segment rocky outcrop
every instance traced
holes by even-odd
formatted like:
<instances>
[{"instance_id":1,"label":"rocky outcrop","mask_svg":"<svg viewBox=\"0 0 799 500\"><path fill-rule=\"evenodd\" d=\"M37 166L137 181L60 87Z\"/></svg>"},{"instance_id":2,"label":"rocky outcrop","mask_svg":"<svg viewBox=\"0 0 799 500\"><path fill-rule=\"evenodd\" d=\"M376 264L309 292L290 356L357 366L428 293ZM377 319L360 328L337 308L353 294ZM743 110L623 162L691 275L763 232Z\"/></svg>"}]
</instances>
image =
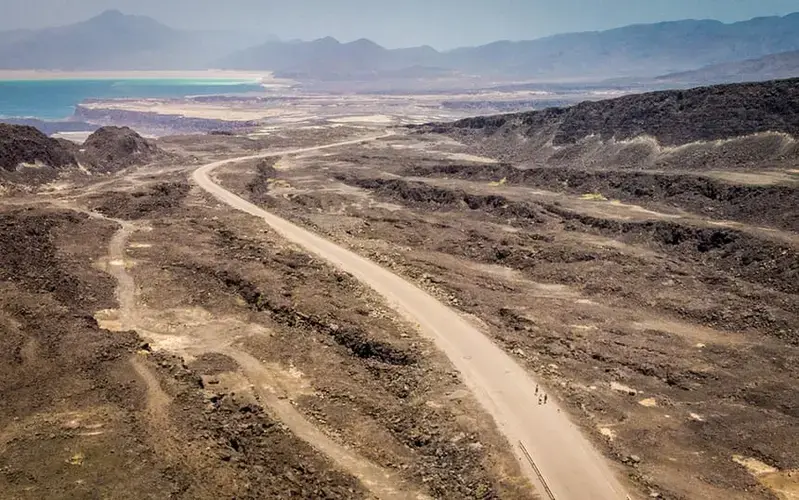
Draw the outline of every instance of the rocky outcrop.
<instances>
[{"instance_id":1,"label":"rocky outcrop","mask_svg":"<svg viewBox=\"0 0 799 500\"><path fill-rule=\"evenodd\" d=\"M82 163L89 171L104 173L111 173L132 166L146 164L166 155L155 144L147 140L130 128L109 126L100 128L87 138L81 150L80 157Z\"/></svg>"},{"instance_id":2,"label":"rocky outcrop","mask_svg":"<svg viewBox=\"0 0 799 500\"><path fill-rule=\"evenodd\" d=\"M57 170L74 167L77 163L72 150L67 144L55 139L50 138L34 127L4 124L0 122L0 169L9 172L18 172L25 168L46 168Z\"/></svg>"},{"instance_id":3,"label":"rocky outcrop","mask_svg":"<svg viewBox=\"0 0 799 500\"><path fill-rule=\"evenodd\" d=\"M81 174L93 173L106 174L116 172L129 167L141 165L168 158L170 155L128 127L102 127L88 137L82 147L63 139L52 139L34 127L17 125L0 124L0 184L6 187L26 191L33 187L50 182L65 174Z\"/></svg>"},{"instance_id":4,"label":"rocky outcrop","mask_svg":"<svg viewBox=\"0 0 799 500\"><path fill-rule=\"evenodd\" d=\"M70 142L50 138L34 127L4 124L0 123L0 185L36 185L52 181L63 172L77 167L78 163L75 154L75 147Z\"/></svg>"}]
</instances>

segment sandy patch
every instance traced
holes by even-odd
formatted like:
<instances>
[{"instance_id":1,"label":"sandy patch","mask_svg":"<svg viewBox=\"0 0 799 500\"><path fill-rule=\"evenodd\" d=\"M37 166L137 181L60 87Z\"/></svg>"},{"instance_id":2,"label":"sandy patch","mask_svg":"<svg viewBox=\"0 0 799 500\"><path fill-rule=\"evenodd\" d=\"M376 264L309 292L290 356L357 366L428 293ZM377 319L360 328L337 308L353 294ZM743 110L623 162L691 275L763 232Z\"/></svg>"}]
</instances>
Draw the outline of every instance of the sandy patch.
<instances>
[{"instance_id":1,"label":"sandy patch","mask_svg":"<svg viewBox=\"0 0 799 500\"><path fill-rule=\"evenodd\" d=\"M751 173L720 171L713 171L707 172L707 176L738 184L753 185L772 185L787 182L795 182L799 179L795 178L794 172L790 171L786 172L780 171Z\"/></svg>"},{"instance_id":2,"label":"sandy patch","mask_svg":"<svg viewBox=\"0 0 799 500\"><path fill-rule=\"evenodd\" d=\"M751 474L757 478L759 482L769 489L781 500L799 500L799 470L788 470L782 471L761 461L754 458L737 455L733 455L732 460L746 468Z\"/></svg>"},{"instance_id":3,"label":"sandy patch","mask_svg":"<svg viewBox=\"0 0 799 500\"><path fill-rule=\"evenodd\" d=\"M637 330L642 331L651 330L671 334L682 338L695 344L696 348L703 348L707 343L724 344L735 344L747 342L742 335L729 332L722 332L706 327L682 322L677 320L657 319L648 319L632 323L631 326Z\"/></svg>"},{"instance_id":4,"label":"sandy patch","mask_svg":"<svg viewBox=\"0 0 799 500\"><path fill-rule=\"evenodd\" d=\"M632 395L638 394L638 391L630 387L620 383L616 382L610 382L610 388L615 391L620 392L626 393Z\"/></svg>"},{"instance_id":5,"label":"sandy patch","mask_svg":"<svg viewBox=\"0 0 799 500\"><path fill-rule=\"evenodd\" d=\"M95 110L118 110L179 116L194 118L230 121L254 121L282 114L282 111L275 109L260 108L252 106L240 106L199 103L182 100L140 99L138 100L115 100L103 101L81 104L85 108Z\"/></svg>"},{"instance_id":6,"label":"sandy patch","mask_svg":"<svg viewBox=\"0 0 799 500\"><path fill-rule=\"evenodd\" d=\"M97 311L94 315L94 317L97 322L99 327L103 329L115 332L123 331L121 318L119 316L119 311L116 309L106 309Z\"/></svg>"},{"instance_id":7,"label":"sandy patch","mask_svg":"<svg viewBox=\"0 0 799 500\"><path fill-rule=\"evenodd\" d=\"M612 429L605 427L600 427L599 430L600 434L606 438L610 441L613 441L615 438L615 433Z\"/></svg>"},{"instance_id":8,"label":"sandy patch","mask_svg":"<svg viewBox=\"0 0 799 500\"><path fill-rule=\"evenodd\" d=\"M465 161L478 163L493 164L497 163L496 159L480 156L464 153L447 153L446 156L449 159L460 161Z\"/></svg>"},{"instance_id":9,"label":"sandy patch","mask_svg":"<svg viewBox=\"0 0 799 500\"><path fill-rule=\"evenodd\" d=\"M54 134L50 137L59 138L68 140L77 144L83 144L86 140L93 132L87 131L81 131L79 132L59 132Z\"/></svg>"},{"instance_id":10,"label":"sandy patch","mask_svg":"<svg viewBox=\"0 0 799 500\"><path fill-rule=\"evenodd\" d=\"M334 123L364 123L387 124L394 122L394 118L386 115L367 115L365 116L350 116L334 118L327 120Z\"/></svg>"}]
</instances>

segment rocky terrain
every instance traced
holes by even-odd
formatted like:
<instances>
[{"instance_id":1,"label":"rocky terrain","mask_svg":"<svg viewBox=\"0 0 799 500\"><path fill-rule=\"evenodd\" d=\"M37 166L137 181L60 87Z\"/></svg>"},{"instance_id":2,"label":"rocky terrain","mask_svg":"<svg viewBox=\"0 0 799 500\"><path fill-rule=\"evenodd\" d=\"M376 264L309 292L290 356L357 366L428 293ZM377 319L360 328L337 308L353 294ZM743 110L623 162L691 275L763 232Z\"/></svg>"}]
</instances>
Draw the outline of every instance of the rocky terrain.
<instances>
[{"instance_id":1,"label":"rocky terrain","mask_svg":"<svg viewBox=\"0 0 799 500\"><path fill-rule=\"evenodd\" d=\"M41 178L51 178L59 171L77 167L77 161L71 148L65 142L50 138L35 128L28 126L9 125L0 123L0 166L4 178L12 179L21 178L27 174ZM47 173L39 172L47 169Z\"/></svg>"},{"instance_id":2,"label":"rocky terrain","mask_svg":"<svg viewBox=\"0 0 799 500\"><path fill-rule=\"evenodd\" d=\"M12 187L24 189L44 184L64 176L77 175L109 174L130 167L168 159L169 155L128 127L101 127L89 136L81 148L68 140L50 138L32 126L0 124L0 182L8 188Z\"/></svg>"},{"instance_id":3,"label":"rocky terrain","mask_svg":"<svg viewBox=\"0 0 799 500\"><path fill-rule=\"evenodd\" d=\"M201 164L250 156L214 170L214 182L268 210L375 261L446 304L515 359L594 446L633 498L755 500L792 499L799 491L799 298L799 242L796 81L647 94L559 109L390 129L377 125L280 129L261 138L222 133L145 139L126 129L102 128L81 149L22 128L1 129L13 148L0 149L13 171L22 159L69 171L46 189L0 198L0 398L10 404L0 406L0 490L11 498L80 498L97 494L111 498L376 498L515 499L536 498L523 463L453 364L419 328L356 278L292 243L257 217L240 212L200 188L192 174ZM31 139L36 155L23 156L18 146ZM300 149L336 143L332 149Z\"/></svg>"},{"instance_id":4,"label":"rocky terrain","mask_svg":"<svg viewBox=\"0 0 799 500\"><path fill-rule=\"evenodd\" d=\"M574 106L522 113L484 117L469 118L449 124L429 125L421 128L426 131L455 134L459 138L482 138L498 137L500 141L518 135L540 147L551 141L552 146L573 145L588 138L620 142L644 136L654 138L660 146L676 146L698 141L712 141L768 132L788 134L792 136L799 134L799 78L759 83L722 85L684 90L673 90L631 95L609 100L581 103Z\"/></svg>"},{"instance_id":5,"label":"rocky terrain","mask_svg":"<svg viewBox=\"0 0 799 500\"><path fill-rule=\"evenodd\" d=\"M89 136L80 149L80 157L91 172L106 173L115 172L131 166L151 163L165 155L154 143L145 139L133 130L127 127L120 127L108 126L100 128Z\"/></svg>"},{"instance_id":6,"label":"rocky terrain","mask_svg":"<svg viewBox=\"0 0 799 500\"><path fill-rule=\"evenodd\" d=\"M221 170L218 178L237 193L369 257L418 284L480 324L503 347L545 382L546 389L566 403L572 416L647 497L676 499L703 498L731 499L790 498L799 490L799 423L795 383L799 338L799 236L795 80L641 95L548 111L480 118L419 127L372 144L318 155L287 156L272 164L255 161ZM688 127L683 112L700 121ZM680 111L679 96L691 104Z\"/></svg>"},{"instance_id":7,"label":"rocky terrain","mask_svg":"<svg viewBox=\"0 0 799 500\"><path fill-rule=\"evenodd\" d=\"M654 206L673 214L685 209L719 221L729 219L793 230L799 228L795 167L799 164L799 145L796 138L799 133L799 79L758 83L726 85L632 95L610 100L582 103L575 106L523 113L472 118L448 124L431 124L412 128L424 133L441 133L470 145L472 151L506 161L502 164L480 165L438 165L432 168L412 168L404 172L408 175L448 177L535 187L574 194L597 193L608 198Z\"/></svg>"},{"instance_id":8,"label":"rocky terrain","mask_svg":"<svg viewBox=\"0 0 799 500\"><path fill-rule=\"evenodd\" d=\"M96 491L113 498L378 498L533 498L501 436L445 360L417 331L353 278L301 252L251 218L218 205L186 181L198 154L206 159L252 153L258 142L224 134L169 138L156 147L127 130L106 129L88 140L82 153L114 165L97 183L85 178L64 178L59 189L0 199L3 295L0 309L6 382L0 385L2 399L16 402L0 410L0 489L12 498L81 497ZM342 128L286 133L271 145L284 149L350 137L363 130ZM182 159L184 166L156 162L138 166L132 162L166 150ZM262 175L275 175L269 163L263 164Z\"/></svg>"}]
</instances>

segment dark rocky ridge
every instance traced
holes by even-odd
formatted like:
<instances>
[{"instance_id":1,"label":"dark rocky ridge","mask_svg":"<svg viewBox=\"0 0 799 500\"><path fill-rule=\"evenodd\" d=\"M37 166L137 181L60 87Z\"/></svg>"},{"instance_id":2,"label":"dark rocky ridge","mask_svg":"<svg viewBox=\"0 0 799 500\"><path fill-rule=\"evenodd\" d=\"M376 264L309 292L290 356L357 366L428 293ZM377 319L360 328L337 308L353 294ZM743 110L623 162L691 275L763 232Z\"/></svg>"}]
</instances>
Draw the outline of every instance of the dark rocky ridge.
<instances>
[{"instance_id":1,"label":"dark rocky ridge","mask_svg":"<svg viewBox=\"0 0 799 500\"><path fill-rule=\"evenodd\" d=\"M421 177L454 177L475 182L499 181L577 195L593 193L667 212L680 209L715 220L731 220L792 231L799 227L799 213L795 207L799 196L799 178L793 173L799 163L799 78L758 83L737 84L655 92L538 111L464 119L453 123L436 123L416 127L423 132L443 133L469 145L473 151L505 161L497 165L442 165L407 169L403 174Z\"/></svg>"},{"instance_id":2,"label":"dark rocky ridge","mask_svg":"<svg viewBox=\"0 0 799 500\"><path fill-rule=\"evenodd\" d=\"M50 121L33 118L5 117L0 120L4 123L14 125L26 125L34 127L43 133L49 136L57 133L66 132L94 132L100 126L81 121L65 120Z\"/></svg>"},{"instance_id":3,"label":"dark rocky ridge","mask_svg":"<svg viewBox=\"0 0 799 500\"><path fill-rule=\"evenodd\" d=\"M584 102L568 108L551 108L539 111L463 119L450 124L430 124L423 127L429 131L448 133L474 133L486 136L501 134L520 134L525 137L547 135L554 146L574 144L589 136L597 136L604 140L625 140L644 135L656 138L661 145L675 146L697 141L711 141L764 132L778 132L799 136L799 78L757 83L722 85L682 90L671 90L624 96L619 98L593 102Z\"/></svg>"}]
</instances>

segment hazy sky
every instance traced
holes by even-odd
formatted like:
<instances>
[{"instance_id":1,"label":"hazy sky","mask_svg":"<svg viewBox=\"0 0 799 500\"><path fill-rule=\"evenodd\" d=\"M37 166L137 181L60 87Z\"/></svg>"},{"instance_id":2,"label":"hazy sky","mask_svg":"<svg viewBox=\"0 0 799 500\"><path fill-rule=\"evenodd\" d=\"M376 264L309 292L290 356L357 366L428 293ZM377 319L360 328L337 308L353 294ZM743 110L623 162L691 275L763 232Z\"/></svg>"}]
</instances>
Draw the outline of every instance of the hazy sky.
<instances>
[{"instance_id":1,"label":"hazy sky","mask_svg":"<svg viewBox=\"0 0 799 500\"><path fill-rule=\"evenodd\" d=\"M173 27L238 29L276 34L282 38L310 39L330 35L345 41L366 37L389 47L429 44L439 48L479 44L501 39L529 39L562 32L606 29L631 24L690 18L717 19L727 22L769 15L782 15L799 10L799 0L329 0L0 0L0 29L30 28L69 23L85 19L107 9L115 8L127 13L149 15Z\"/></svg>"}]
</instances>

